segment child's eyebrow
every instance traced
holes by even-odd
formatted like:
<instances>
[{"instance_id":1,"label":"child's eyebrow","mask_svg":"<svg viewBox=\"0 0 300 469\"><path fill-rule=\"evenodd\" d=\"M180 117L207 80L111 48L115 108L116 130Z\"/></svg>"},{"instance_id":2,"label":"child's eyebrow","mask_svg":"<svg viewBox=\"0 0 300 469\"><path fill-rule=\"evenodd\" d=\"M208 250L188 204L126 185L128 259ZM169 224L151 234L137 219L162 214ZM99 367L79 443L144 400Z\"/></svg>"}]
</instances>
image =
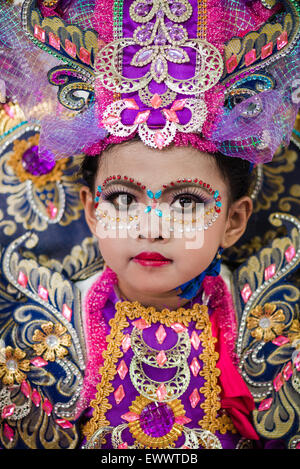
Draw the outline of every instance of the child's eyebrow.
<instances>
[{"instance_id":1,"label":"child's eyebrow","mask_svg":"<svg viewBox=\"0 0 300 469\"><path fill-rule=\"evenodd\" d=\"M179 189L187 187L188 188L193 187L200 188L212 196L214 191L210 185L202 182L201 180L197 180L197 182L189 180L181 180L180 182L176 181L173 181L167 185L163 185L162 194L167 194L171 192L175 189ZM130 181L129 179L119 178L120 179L115 179L107 181L107 179L103 185L103 189L115 185L121 184L127 187L138 191L142 193L146 189L145 185L138 182Z\"/></svg>"}]
</instances>

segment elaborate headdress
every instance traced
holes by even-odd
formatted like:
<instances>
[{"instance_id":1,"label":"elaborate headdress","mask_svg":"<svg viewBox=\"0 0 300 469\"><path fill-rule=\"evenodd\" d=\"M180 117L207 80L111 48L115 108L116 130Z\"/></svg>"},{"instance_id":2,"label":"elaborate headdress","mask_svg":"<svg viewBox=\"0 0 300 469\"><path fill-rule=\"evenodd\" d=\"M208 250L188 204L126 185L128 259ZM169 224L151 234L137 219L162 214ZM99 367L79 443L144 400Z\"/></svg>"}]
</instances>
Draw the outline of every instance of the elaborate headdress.
<instances>
[{"instance_id":1,"label":"elaborate headdress","mask_svg":"<svg viewBox=\"0 0 300 469\"><path fill-rule=\"evenodd\" d=\"M208 152L221 151L224 155L240 157L254 163L264 163L270 161L279 144L288 144L299 107L300 33L300 4L295 0L202 0L94 0L87 2L80 0L24 0L21 19L23 30L19 27L17 15L1 6L1 14L6 18L1 23L1 77L6 83L7 92L17 98L30 117L37 118L41 122L40 155L52 153L57 159L84 151L91 155L99 153L109 143L117 143L131 138L138 133L142 141L151 147L161 149L172 143L176 145L190 145ZM58 88L59 106L54 105L53 91L46 87L44 73L48 66L48 81ZM44 51L52 55L53 64L45 60ZM32 43L40 47L40 53L32 49Z\"/></svg>"}]
</instances>

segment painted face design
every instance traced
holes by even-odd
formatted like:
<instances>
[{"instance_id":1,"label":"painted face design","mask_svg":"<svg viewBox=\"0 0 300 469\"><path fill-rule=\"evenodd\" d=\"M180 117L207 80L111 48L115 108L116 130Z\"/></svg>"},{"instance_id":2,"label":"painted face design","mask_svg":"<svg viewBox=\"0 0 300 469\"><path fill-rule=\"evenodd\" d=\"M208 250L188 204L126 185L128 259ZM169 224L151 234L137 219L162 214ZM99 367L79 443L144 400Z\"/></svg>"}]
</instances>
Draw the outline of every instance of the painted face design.
<instances>
[{"instance_id":1,"label":"painted face design","mask_svg":"<svg viewBox=\"0 0 300 469\"><path fill-rule=\"evenodd\" d=\"M163 185L161 190L154 191L140 182L126 176L115 175L107 177L102 185L98 186L95 200L96 218L106 230L139 230L142 222L144 224L153 214L161 223L163 237L178 233L207 230L217 218L221 210L222 203L220 194L207 183L197 178L182 178ZM147 204L138 201L145 198L145 193L147 197Z\"/></svg>"}]
</instances>

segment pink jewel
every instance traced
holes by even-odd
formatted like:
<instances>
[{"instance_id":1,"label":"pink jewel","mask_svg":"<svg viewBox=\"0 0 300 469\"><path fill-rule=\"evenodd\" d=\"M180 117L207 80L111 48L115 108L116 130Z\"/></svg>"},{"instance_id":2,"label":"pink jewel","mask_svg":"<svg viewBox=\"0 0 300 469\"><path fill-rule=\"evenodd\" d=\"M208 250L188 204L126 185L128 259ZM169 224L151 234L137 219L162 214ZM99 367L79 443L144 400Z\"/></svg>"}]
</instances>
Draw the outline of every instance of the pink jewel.
<instances>
[{"instance_id":1,"label":"pink jewel","mask_svg":"<svg viewBox=\"0 0 300 469\"><path fill-rule=\"evenodd\" d=\"M190 365L190 368L192 372L195 377L197 376L200 370L200 368L201 368L199 363L196 357L194 357Z\"/></svg>"},{"instance_id":2,"label":"pink jewel","mask_svg":"<svg viewBox=\"0 0 300 469\"><path fill-rule=\"evenodd\" d=\"M157 396L159 401L163 401L167 395L167 391L165 386L163 382L157 389L156 392Z\"/></svg>"},{"instance_id":3,"label":"pink jewel","mask_svg":"<svg viewBox=\"0 0 300 469\"><path fill-rule=\"evenodd\" d=\"M86 64L89 64L90 62L90 52L84 48L82 47L81 46L79 53L79 59Z\"/></svg>"},{"instance_id":4,"label":"pink jewel","mask_svg":"<svg viewBox=\"0 0 300 469\"><path fill-rule=\"evenodd\" d=\"M272 343L275 345L279 346L289 343L289 339L287 337L283 336L277 336L276 338L272 340Z\"/></svg>"},{"instance_id":5,"label":"pink jewel","mask_svg":"<svg viewBox=\"0 0 300 469\"><path fill-rule=\"evenodd\" d=\"M118 405L121 402L125 396L125 394L124 389L122 384L121 384L114 393L115 400Z\"/></svg>"},{"instance_id":6,"label":"pink jewel","mask_svg":"<svg viewBox=\"0 0 300 469\"><path fill-rule=\"evenodd\" d=\"M196 331L193 331L191 335L191 336L190 340L195 350L198 350L200 344L200 340L198 334L197 335Z\"/></svg>"},{"instance_id":7,"label":"pink jewel","mask_svg":"<svg viewBox=\"0 0 300 469\"><path fill-rule=\"evenodd\" d=\"M271 55L273 51L273 42L269 42L269 43L262 47L261 52L261 59L263 59Z\"/></svg>"},{"instance_id":8,"label":"pink jewel","mask_svg":"<svg viewBox=\"0 0 300 469\"><path fill-rule=\"evenodd\" d=\"M143 111L138 113L135 119L134 124L141 124L146 122L147 121L151 111L149 110L145 111Z\"/></svg>"},{"instance_id":9,"label":"pink jewel","mask_svg":"<svg viewBox=\"0 0 300 469\"><path fill-rule=\"evenodd\" d=\"M167 335L167 334L163 325L160 325L155 334L156 337L159 344L162 344L164 341Z\"/></svg>"},{"instance_id":10,"label":"pink jewel","mask_svg":"<svg viewBox=\"0 0 300 469\"><path fill-rule=\"evenodd\" d=\"M178 100L175 100L172 105L171 108L172 111L177 111L181 110L185 107L186 103L186 99L182 99Z\"/></svg>"},{"instance_id":11,"label":"pink jewel","mask_svg":"<svg viewBox=\"0 0 300 469\"><path fill-rule=\"evenodd\" d=\"M194 408L196 407L200 400L200 397L197 388L195 388L189 397L190 403L191 403L191 407Z\"/></svg>"},{"instance_id":12,"label":"pink jewel","mask_svg":"<svg viewBox=\"0 0 300 469\"><path fill-rule=\"evenodd\" d=\"M252 294L252 291L249 284L245 284L241 292L241 295L245 303L248 301Z\"/></svg>"},{"instance_id":13,"label":"pink jewel","mask_svg":"<svg viewBox=\"0 0 300 469\"><path fill-rule=\"evenodd\" d=\"M248 66L254 62L255 62L256 58L256 49L251 49L245 56L245 62L246 66Z\"/></svg>"},{"instance_id":14,"label":"pink jewel","mask_svg":"<svg viewBox=\"0 0 300 469\"><path fill-rule=\"evenodd\" d=\"M138 319L140 320L133 321L133 323L132 324L139 329L142 330L150 327L150 325L143 319Z\"/></svg>"},{"instance_id":15,"label":"pink jewel","mask_svg":"<svg viewBox=\"0 0 300 469\"><path fill-rule=\"evenodd\" d=\"M280 50L286 45L288 44L288 38L287 31L283 31L281 35L277 38L277 49Z\"/></svg>"},{"instance_id":16,"label":"pink jewel","mask_svg":"<svg viewBox=\"0 0 300 469\"><path fill-rule=\"evenodd\" d=\"M165 115L166 119L172 122L179 123L179 120L177 115L175 111L167 109L163 109L163 114Z\"/></svg>"},{"instance_id":17,"label":"pink jewel","mask_svg":"<svg viewBox=\"0 0 300 469\"><path fill-rule=\"evenodd\" d=\"M167 362L167 358L165 353L163 350L159 352L156 357L156 360L159 366L161 367Z\"/></svg>"},{"instance_id":18,"label":"pink jewel","mask_svg":"<svg viewBox=\"0 0 300 469\"><path fill-rule=\"evenodd\" d=\"M137 110L139 109L139 107L135 100L132 98L127 98L123 100L126 104L128 109L132 109Z\"/></svg>"},{"instance_id":19,"label":"pink jewel","mask_svg":"<svg viewBox=\"0 0 300 469\"><path fill-rule=\"evenodd\" d=\"M53 409L53 407L50 401L46 398L45 399L42 405L42 408L48 416L50 416Z\"/></svg>"},{"instance_id":20,"label":"pink jewel","mask_svg":"<svg viewBox=\"0 0 300 469\"><path fill-rule=\"evenodd\" d=\"M178 333L183 332L186 330L186 327L179 323L173 323L170 327L176 332Z\"/></svg>"},{"instance_id":21,"label":"pink jewel","mask_svg":"<svg viewBox=\"0 0 300 469\"><path fill-rule=\"evenodd\" d=\"M123 443L122 443L118 445L118 449L127 449L128 448L128 444L125 442Z\"/></svg>"},{"instance_id":22,"label":"pink jewel","mask_svg":"<svg viewBox=\"0 0 300 469\"><path fill-rule=\"evenodd\" d=\"M26 398L29 398L31 392L31 388L29 383L25 380L23 380L21 384L21 388L20 388L22 393L24 394Z\"/></svg>"},{"instance_id":23,"label":"pink jewel","mask_svg":"<svg viewBox=\"0 0 300 469\"><path fill-rule=\"evenodd\" d=\"M191 420L191 419L185 416L178 416L175 418L175 422L181 425L184 425L192 421Z\"/></svg>"},{"instance_id":24,"label":"pink jewel","mask_svg":"<svg viewBox=\"0 0 300 469\"><path fill-rule=\"evenodd\" d=\"M60 50L60 38L58 36L51 32L49 32L49 44L53 47L58 50Z\"/></svg>"},{"instance_id":25,"label":"pink jewel","mask_svg":"<svg viewBox=\"0 0 300 469\"><path fill-rule=\"evenodd\" d=\"M264 276L266 281L273 277L275 275L276 271L276 266L275 264L271 264L266 268L264 272Z\"/></svg>"},{"instance_id":26,"label":"pink jewel","mask_svg":"<svg viewBox=\"0 0 300 469\"><path fill-rule=\"evenodd\" d=\"M264 411L269 409L270 408L273 401L273 398L272 397L265 399L263 401L262 400L258 408L259 411Z\"/></svg>"},{"instance_id":27,"label":"pink jewel","mask_svg":"<svg viewBox=\"0 0 300 469\"><path fill-rule=\"evenodd\" d=\"M54 220L57 215L58 211L58 209L50 200L47 205L47 212L50 218L50 219Z\"/></svg>"},{"instance_id":28,"label":"pink jewel","mask_svg":"<svg viewBox=\"0 0 300 469\"><path fill-rule=\"evenodd\" d=\"M300 372L300 351L295 350L292 355L293 364L294 364L298 372L299 370Z\"/></svg>"},{"instance_id":29,"label":"pink jewel","mask_svg":"<svg viewBox=\"0 0 300 469\"><path fill-rule=\"evenodd\" d=\"M162 149L164 146L166 138L164 136L160 131L156 131L155 135L154 136L154 142L156 146L160 149Z\"/></svg>"},{"instance_id":30,"label":"pink jewel","mask_svg":"<svg viewBox=\"0 0 300 469\"><path fill-rule=\"evenodd\" d=\"M285 252L285 257L288 263L294 258L296 253L295 249L293 245L292 245L290 246L289 247Z\"/></svg>"},{"instance_id":31,"label":"pink jewel","mask_svg":"<svg viewBox=\"0 0 300 469\"><path fill-rule=\"evenodd\" d=\"M121 379L124 380L128 372L128 368L124 360L121 360L121 361L117 369L117 371Z\"/></svg>"},{"instance_id":32,"label":"pink jewel","mask_svg":"<svg viewBox=\"0 0 300 469\"><path fill-rule=\"evenodd\" d=\"M150 101L151 105L154 109L156 109L160 107L161 107L162 103L162 100L160 96L156 93L157 94L154 94Z\"/></svg>"},{"instance_id":33,"label":"pink jewel","mask_svg":"<svg viewBox=\"0 0 300 469\"><path fill-rule=\"evenodd\" d=\"M55 421L61 428L65 429L72 428L73 426L73 424L69 421L68 420L61 418L63 419L56 419Z\"/></svg>"},{"instance_id":34,"label":"pink jewel","mask_svg":"<svg viewBox=\"0 0 300 469\"><path fill-rule=\"evenodd\" d=\"M296 449L300 449L300 441L298 444L297 442Z\"/></svg>"},{"instance_id":35,"label":"pink jewel","mask_svg":"<svg viewBox=\"0 0 300 469\"><path fill-rule=\"evenodd\" d=\"M44 288L41 284L38 288L38 294L40 297L41 298L46 301L48 300L48 292L46 288Z\"/></svg>"},{"instance_id":36,"label":"pink jewel","mask_svg":"<svg viewBox=\"0 0 300 469\"><path fill-rule=\"evenodd\" d=\"M286 381L288 381L290 377L291 377L293 373L293 369L292 364L291 362L288 362L283 369L282 373L283 377Z\"/></svg>"},{"instance_id":37,"label":"pink jewel","mask_svg":"<svg viewBox=\"0 0 300 469\"><path fill-rule=\"evenodd\" d=\"M14 437L14 431L6 422L4 425L4 435L9 441L13 441Z\"/></svg>"},{"instance_id":38,"label":"pink jewel","mask_svg":"<svg viewBox=\"0 0 300 469\"><path fill-rule=\"evenodd\" d=\"M123 352L124 353L126 353L129 348L131 347L131 342L130 335L128 334L126 334L123 339L121 344Z\"/></svg>"},{"instance_id":39,"label":"pink jewel","mask_svg":"<svg viewBox=\"0 0 300 469\"><path fill-rule=\"evenodd\" d=\"M278 392L284 383L283 377L280 372L273 381L274 389Z\"/></svg>"},{"instance_id":40,"label":"pink jewel","mask_svg":"<svg viewBox=\"0 0 300 469\"><path fill-rule=\"evenodd\" d=\"M237 62L237 57L236 55L232 55L226 62L226 63L227 72L229 73L233 72L233 70L237 67L238 63Z\"/></svg>"},{"instance_id":41,"label":"pink jewel","mask_svg":"<svg viewBox=\"0 0 300 469\"><path fill-rule=\"evenodd\" d=\"M134 421L139 420L140 417L139 414L137 414L133 412L127 412L127 413L122 415L121 418L129 422L133 422Z\"/></svg>"},{"instance_id":42,"label":"pink jewel","mask_svg":"<svg viewBox=\"0 0 300 469\"><path fill-rule=\"evenodd\" d=\"M21 271L20 270L18 277L18 284L25 288L27 286L28 280L27 276Z\"/></svg>"},{"instance_id":43,"label":"pink jewel","mask_svg":"<svg viewBox=\"0 0 300 469\"><path fill-rule=\"evenodd\" d=\"M72 318L72 309L70 308L65 304L63 304L62 313L63 316L70 322Z\"/></svg>"},{"instance_id":44,"label":"pink jewel","mask_svg":"<svg viewBox=\"0 0 300 469\"><path fill-rule=\"evenodd\" d=\"M43 367L47 365L49 363L41 357L36 357L32 359L31 358L30 363L33 365L37 367Z\"/></svg>"},{"instance_id":45,"label":"pink jewel","mask_svg":"<svg viewBox=\"0 0 300 469\"><path fill-rule=\"evenodd\" d=\"M112 126L116 124L120 121L120 116L110 115L108 117L102 120L102 124L105 125Z\"/></svg>"},{"instance_id":46,"label":"pink jewel","mask_svg":"<svg viewBox=\"0 0 300 469\"><path fill-rule=\"evenodd\" d=\"M76 46L76 45L69 40L67 38L65 41L65 49L68 55L72 56L74 59L76 56L76 51L77 53Z\"/></svg>"},{"instance_id":47,"label":"pink jewel","mask_svg":"<svg viewBox=\"0 0 300 469\"><path fill-rule=\"evenodd\" d=\"M39 407L41 401L41 397L37 390L35 389L34 389L31 395L31 399L33 403L34 403L36 407Z\"/></svg>"},{"instance_id":48,"label":"pink jewel","mask_svg":"<svg viewBox=\"0 0 300 469\"><path fill-rule=\"evenodd\" d=\"M13 415L16 406L15 404L11 404L6 406L2 409L1 417L2 419L6 419Z\"/></svg>"},{"instance_id":49,"label":"pink jewel","mask_svg":"<svg viewBox=\"0 0 300 469\"><path fill-rule=\"evenodd\" d=\"M38 39L39 41L44 42L45 42L46 37L45 30L40 27L40 26L36 24L34 27L34 37Z\"/></svg>"},{"instance_id":50,"label":"pink jewel","mask_svg":"<svg viewBox=\"0 0 300 469\"><path fill-rule=\"evenodd\" d=\"M190 447L186 445L183 445L179 448L184 449L192 449Z\"/></svg>"}]
</instances>

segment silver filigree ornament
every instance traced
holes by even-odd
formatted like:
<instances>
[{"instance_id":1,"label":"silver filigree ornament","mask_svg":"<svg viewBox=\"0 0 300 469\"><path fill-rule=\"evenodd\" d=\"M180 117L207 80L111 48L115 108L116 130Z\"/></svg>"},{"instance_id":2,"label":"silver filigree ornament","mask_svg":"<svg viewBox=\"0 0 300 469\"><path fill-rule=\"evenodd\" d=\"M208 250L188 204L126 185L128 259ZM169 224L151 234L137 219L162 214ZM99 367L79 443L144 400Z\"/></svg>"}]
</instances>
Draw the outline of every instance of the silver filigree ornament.
<instances>
[{"instance_id":1,"label":"silver filigree ornament","mask_svg":"<svg viewBox=\"0 0 300 469\"><path fill-rule=\"evenodd\" d=\"M135 22L143 24L136 28L132 38L122 38L114 41L100 50L95 61L96 78L103 87L114 93L121 94L138 93L141 101L151 109L138 113L133 125L126 125L122 123L121 116L122 111L129 108L139 110L137 103L132 99L119 99L107 107L103 115L102 124L111 135L126 137L137 130L142 141L148 146L160 149L170 144L173 140L177 131L188 133L193 132L200 132L208 114L207 106L203 98L203 94L217 84L223 74L223 59L217 48L206 41L199 39L189 39L187 30L180 24L188 20L192 14L192 7L188 0L177 2L158 0L149 1L143 0L137 0L130 6L130 16ZM124 49L130 46L140 46L139 50L134 54L130 66L140 68L150 65L144 75L136 78L122 76L120 69L120 59L123 55ZM187 49L196 55L194 76L187 79L174 78L169 72L168 62L180 65L190 62L190 58ZM160 108L166 120L164 127L154 131L146 124L152 108ZM158 99L158 103L153 104L154 93L148 88L152 82L165 84L166 90ZM185 124L180 124L176 111L186 108L189 110L191 116L189 122ZM174 97L178 94L192 96L176 101ZM173 102L171 109L164 108ZM178 107L178 101L183 104ZM155 21L151 22L154 17Z\"/></svg>"}]
</instances>

